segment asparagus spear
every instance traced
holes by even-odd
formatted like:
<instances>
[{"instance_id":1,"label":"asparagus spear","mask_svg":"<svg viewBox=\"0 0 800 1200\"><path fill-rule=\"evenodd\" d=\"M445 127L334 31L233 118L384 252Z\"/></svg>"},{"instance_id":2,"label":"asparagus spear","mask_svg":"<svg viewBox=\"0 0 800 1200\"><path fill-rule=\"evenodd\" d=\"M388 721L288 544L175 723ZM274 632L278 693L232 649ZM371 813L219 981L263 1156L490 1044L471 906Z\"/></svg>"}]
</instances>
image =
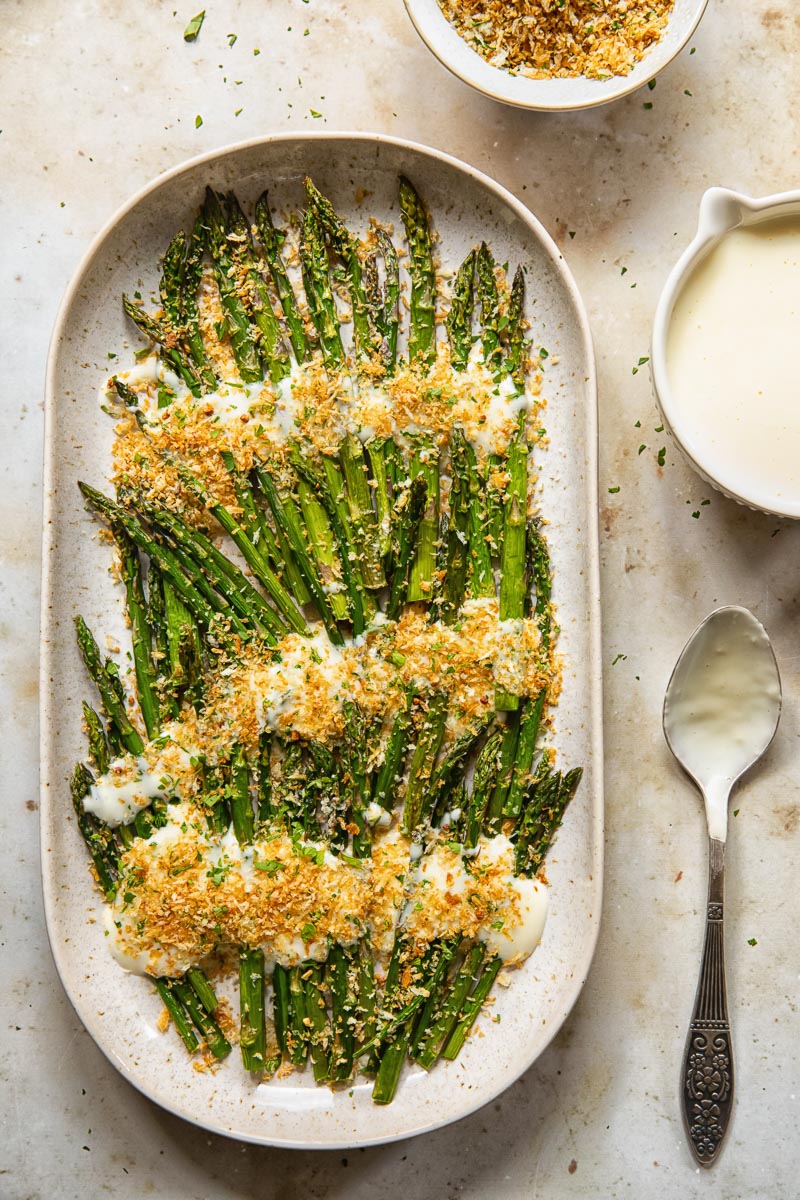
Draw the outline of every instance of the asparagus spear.
<instances>
[{"instance_id":1,"label":"asparagus spear","mask_svg":"<svg viewBox=\"0 0 800 1200\"><path fill-rule=\"evenodd\" d=\"M376 330L370 318L370 310L366 294L358 240L349 232L329 201L315 186L310 179L306 177L305 186L310 206L314 209L320 225L324 230L332 247L346 266L348 277L352 308L355 356L364 359L373 357L377 351Z\"/></svg>"},{"instance_id":2,"label":"asparagus spear","mask_svg":"<svg viewBox=\"0 0 800 1200\"><path fill-rule=\"evenodd\" d=\"M203 218L199 214L187 241L180 286L180 307L188 350L200 380L202 392L215 391L217 384L217 379L209 362L200 326L200 318L197 298L202 279L205 244Z\"/></svg>"},{"instance_id":3,"label":"asparagus spear","mask_svg":"<svg viewBox=\"0 0 800 1200\"><path fill-rule=\"evenodd\" d=\"M335 547L335 540L330 521L324 507L317 498L312 488L306 480L301 478L297 483L298 496L313 555L317 564L321 584L325 589L331 609L337 621L346 619L348 612L346 596L339 586L342 573Z\"/></svg>"},{"instance_id":4,"label":"asparagus spear","mask_svg":"<svg viewBox=\"0 0 800 1200\"><path fill-rule=\"evenodd\" d=\"M469 561L470 494L469 469L466 452L466 442L460 430L454 427L451 439L451 490L449 500L449 518L446 538L445 569L440 606L441 619L447 623L454 623L464 597Z\"/></svg>"},{"instance_id":5,"label":"asparagus spear","mask_svg":"<svg viewBox=\"0 0 800 1200\"><path fill-rule=\"evenodd\" d=\"M84 724L86 728L90 751L90 755L98 774L105 774L109 767L110 753L102 720L96 711L83 701Z\"/></svg>"},{"instance_id":6,"label":"asparagus spear","mask_svg":"<svg viewBox=\"0 0 800 1200\"><path fill-rule=\"evenodd\" d=\"M373 589L385 586L386 581L382 566L376 515L373 509L363 447L355 435L347 434L340 447L340 461L346 486L346 494L355 544L360 547L361 570L365 586Z\"/></svg>"},{"instance_id":7,"label":"asparagus spear","mask_svg":"<svg viewBox=\"0 0 800 1200\"><path fill-rule=\"evenodd\" d=\"M421 473L412 482L406 493L405 502L396 521L395 534L397 541L395 549L395 562L386 614L389 619L397 619L403 604L409 597L410 573L417 544L418 535L427 507L427 480Z\"/></svg>"},{"instance_id":8,"label":"asparagus spear","mask_svg":"<svg viewBox=\"0 0 800 1200\"><path fill-rule=\"evenodd\" d=\"M131 513L83 482L79 482L79 487L87 500L112 523L116 522L124 529L136 544L160 569L163 575L169 580L195 617L207 627L213 628L218 625L217 612L208 602L200 589L202 575L199 571L194 577L185 573L181 564L172 553L155 541ZM235 633L246 639L249 635L246 627L231 609L225 612L225 618Z\"/></svg>"},{"instance_id":9,"label":"asparagus spear","mask_svg":"<svg viewBox=\"0 0 800 1200\"><path fill-rule=\"evenodd\" d=\"M383 229L379 228L376 233L378 246L383 256L385 276L384 285L382 329L385 343L383 354L387 369L390 375L396 367L399 325L399 307L400 285L398 256L390 237Z\"/></svg>"},{"instance_id":10,"label":"asparagus spear","mask_svg":"<svg viewBox=\"0 0 800 1200\"><path fill-rule=\"evenodd\" d=\"M519 393L524 393L527 345L524 335L525 280L522 268L518 266L513 279L508 310L508 339L505 369L514 382Z\"/></svg>"},{"instance_id":11,"label":"asparagus spear","mask_svg":"<svg viewBox=\"0 0 800 1200\"><path fill-rule=\"evenodd\" d=\"M408 602L431 600L436 562L436 551L439 528L439 481L438 454L430 437L423 436L411 459L410 474L412 481L418 477L424 478L427 498L425 509L420 523L415 554L412 563L407 595Z\"/></svg>"},{"instance_id":12,"label":"asparagus spear","mask_svg":"<svg viewBox=\"0 0 800 1200\"><path fill-rule=\"evenodd\" d=\"M246 271L233 252L234 244L230 239L223 200L209 187L206 191L203 215L207 247L211 257L232 352L243 383L259 382L263 377L257 340L257 326L251 321L246 304L248 280Z\"/></svg>"},{"instance_id":13,"label":"asparagus spear","mask_svg":"<svg viewBox=\"0 0 800 1200\"><path fill-rule=\"evenodd\" d=\"M424 366L430 366L435 360L436 353L435 332L435 302L436 292L435 273L428 219L423 203L408 179L401 177L399 190L401 212L409 247L410 259L409 268L411 279L409 358L411 362L419 358Z\"/></svg>"},{"instance_id":14,"label":"asparagus spear","mask_svg":"<svg viewBox=\"0 0 800 1200\"><path fill-rule=\"evenodd\" d=\"M480 247L476 256L477 292L481 310L482 338L484 357L487 367L494 372L498 371L502 364L502 350L500 328L501 323L500 302L493 255L484 241Z\"/></svg>"},{"instance_id":15,"label":"asparagus spear","mask_svg":"<svg viewBox=\"0 0 800 1200\"><path fill-rule=\"evenodd\" d=\"M147 314L141 306L123 295L122 300L124 311L150 341L161 346L161 356L182 380L193 394L198 397L202 394L201 381L193 364L179 344L175 335L166 324Z\"/></svg>"},{"instance_id":16,"label":"asparagus spear","mask_svg":"<svg viewBox=\"0 0 800 1200\"><path fill-rule=\"evenodd\" d=\"M335 302L331 286L328 260L322 227L315 207L308 207L303 218L300 247L300 255L303 280L312 320L318 332L320 345L326 365L333 370L338 369L344 361L344 354Z\"/></svg>"},{"instance_id":17,"label":"asparagus spear","mask_svg":"<svg viewBox=\"0 0 800 1200\"><path fill-rule=\"evenodd\" d=\"M264 997L264 954L261 948L241 947L239 953L240 1021L240 1046L243 1064L247 1071L263 1071L266 1060L266 1035Z\"/></svg>"},{"instance_id":18,"label":"asparagus spear","mask_svg":"<svg viewBox=\"0 0 800 1200\"><path fill-rule=\"evenodd\" d=\"M111 527L120 553L122 569L122 578L126 589L128 616L130 622L138 699L148 738L152 740L160 731L160 708L155 683L155 672L151 651L151 633L142 583L141 566L136 545L121 526Z\"/></svg>"},{"instance_id":19,"label":"asparagus spear","mask_svg":"<svg viewBox=\"0 0 800 1200\"><path fill-rule=\"evenodd\" d=\"M474 278L476 254L474 250L470 250L457 272L450 309L446 322L451 364L456 370L463 370L467 365L472 346L472 318L474 298Z\"/></svg>"},{"instance_id":20,"label":"asparagus spear","mask_svg":"<svg viewBox=\"0 0 800 1200\"><path fill-rule=\"evenodd\" d=\"M429 795L428 786L443 737L447 713L447 697L442 693L435 693L430 698L411 760L404 798L402 824L405 833L410 836L421 822L425 809L425 800Z\"/></svg>"},{"instance_id":21,"label":"asparagus spear","mask_svg":"<svg viewBox=\"0 0 800 1200\"><path fill-rule=\"evenodd\" d=\"M98 645L82 617L77 616L75 620L78 643L88 672L99 691L108 717L115 727L120 741L131 754L140 755L144 748L144 743L140 735L131 723L127 715L124 697L116 667L109 659L102 660Z\"/></svg>"},{"instance_id":22,"label":"asparagus spear","mask_svg":"<svg viewBox=\"0 0 800 1200\"><path fill-rule=\"evenodd\" d=\"M517 431L510 446L508 458L509 481L504 523L499 608L500 620L517 619L524 617L526 599L527 474L527 443L525 425L525 413L520 413ZM519 698L499 688L495 700L495 707L500 710L511 711L518 708Z\"/></svg>"},{"instance_id":23,"label":"asparagus spear","mask_svg":"<svg viewBox=\"0 0 800 1200\"><path fill-rule=\"evenodd\" d=\"M274 313L266 282L260 272L251 239L249 225L234 194L229 191L224 200L228 243L238 276L242 278L246 286L247 305L252 320L258 331L258 347L263 364L273 383L277 383L289 374L291 366L280 325Z\"/></svg>"},{"instance_id":24,"label":"asparagus spear","mask_svg":"<svg viewBox=\"0 0 800 1200\"><path fill-rule=\"evenodd\" d=\"M310 356L310 348L303 320L298 307L296 298L279 248L285 235L275 229L270 212L268 194L265 190L256 203L255 215L261 241L272 279L281 304L293 349L298 362L305 362Z\"/></svg>"}]
</instances>

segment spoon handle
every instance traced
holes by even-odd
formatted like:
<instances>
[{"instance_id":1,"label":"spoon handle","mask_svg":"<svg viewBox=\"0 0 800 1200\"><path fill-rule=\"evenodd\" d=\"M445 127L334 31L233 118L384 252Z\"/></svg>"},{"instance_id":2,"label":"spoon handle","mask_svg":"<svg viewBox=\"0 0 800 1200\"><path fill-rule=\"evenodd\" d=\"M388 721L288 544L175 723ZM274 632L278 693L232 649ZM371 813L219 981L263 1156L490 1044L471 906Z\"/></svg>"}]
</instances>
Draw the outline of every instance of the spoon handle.
<instances>
[{"instance_id":1,"label":"spoon handle","mask_svg":"<svg viewBox=\"0 0 800 1200\"><path fill-rule=\"evenodd\" d=\"M733 1055L727 1008L724 949L724 842L709 838L709 879L706 927L701 970L683 1061L681 1084L685 1124L693 1155L700 1166L711 1166L717 1157L727 1130L732 1108L734 1089Z\"/></svg>"}]
</instances>

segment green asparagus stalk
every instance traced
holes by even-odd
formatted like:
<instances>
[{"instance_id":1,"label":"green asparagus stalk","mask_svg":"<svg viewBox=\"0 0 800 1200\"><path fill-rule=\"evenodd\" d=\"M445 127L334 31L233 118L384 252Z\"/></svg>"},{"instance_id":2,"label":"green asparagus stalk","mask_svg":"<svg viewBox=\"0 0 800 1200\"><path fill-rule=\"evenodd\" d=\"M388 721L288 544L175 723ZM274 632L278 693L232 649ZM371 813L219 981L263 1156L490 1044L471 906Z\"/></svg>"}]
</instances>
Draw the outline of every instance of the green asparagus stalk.
<instances>
[{"instance_id":1,"label":"green asparagus stalk","mask_svg":"<svg viewBox=\"0 0 800 1200\"><path fill-rule=\"evenodd\" d=\"M409 350L409 361L414 362L418 357L425 366L431 366L436 356L435 327L435 308L436 290L435 273L428 219L423 203L410 182L404 177L400 178L400 207L409 247L411 284Z\"/></svg>"},{"instance_id":2,"label":"green asparagus stalk","mask_svg":"<svg viewBox=\"0 0 800 1200\"><path fill-rule=\"evenodd\" d=\"M384 260L384 268L383 329L384 340L383 357L389 374L394 372L397 359L399 324L399 307L400 287L399 264L397 253L389 235L380 227L376 233L376 239Z\"/></svg>"},{"instance_id":3,"label":"green asparagus stalk","mask_svg":"<svg viewBox=\"0 0 800 1200\"><path fill-rule=\"evenodd\" d=\"M499 371L502 365L501 324L500 302L493 255L484 241L479 248L476 259L477 285L477 294L481 311L482 336L484 359L488 368L494 372Z\"/></svg>"},{"instance_id":4,"label":"green asparagus stalk","mask_svg":"<svg viewBox=\"0 0 800 1200\"><path fill-rule=\"evenodd\" d=\"M306 480L301 478L297 481L298 497L313 555L316 562L321 583L325 589L331 609L337 621L346 620L348 613L347 599L340 583L342 573L335 547L335 541L331 524L325 509Z\"/></svg>"},{"instance_id":5,"label":"green asparagus stalk","mask_svg":"<svg viewBox=\"0 0 800 1200\"><path fill-rule=\"evenodd\" d=\"M445 569L440 605L440 616L445 623L452 624L456 618L464 598L469 562L470 492L469 468L466 451L466 441L460 430L454 428L451 439L451 490L449 500L449 518L446 538Z\"/></svg>"},{"instance_id":6,"label":"green asparagus stalk","mask_svg":"<svg viewBox=\"0 0 800 1200\"><path fill-rule=\"evenodd\" d=\"M207 248L211 257L231 348L242 382L247 383L262 381L263 375L259 352L257 326L251 321L247 306L248 280L246 271L234 253L235 242L231 240L223 199L209 187L206 192L203 214Z\"/></svg>"},{"instance_id":7,"label":"green asparagus stalk","mask_svg":"<svg viewBox=\"0 0 800 1200\"><path fill-rule=\"evenodd\" d=\"M98 713L85 702L83 703L84 722L88 739L91 759L98 773L105 774L109 768L110 754L105 732L102 721Z\"/></svg>"},{"instance_id":8,"label":"green asparagus stalk","mask_svg":"<svg viewBox=\"0 0 800 1200\"><path fill-rule=\"evenodd\" d=\"M141 565L136 545L122 527L111 526L120 553L122 579L126 589L127 607L131 631L137 695L148 738L152 740L160 730L160 708L155 681L155 671L151 650L151 634L141 575Z\"/></svg>"},{"instance_id":9,"label":"green asparagus stalk","mask_svg":"<svg viewBox=\"0 0 800 1200\"><path fill-rule=\"evenodd\" d=\"M428 786L433 772L437 755L442 742L447 714L447 696L442 693L436 693L431 696L410 763L404 799L402 822L404 832L409 836L416 830L424 815L426 798L429 794Z\"/></svg>"},{"instance_id":10,"label":"green asparagus stalk","mask_svg":"<svg viewBox=\"0 0 800 1200\"><path fill-rule=\"evenodd\" d=\"M116 886L119 873L117 863L117 854L112 833L107 826L85 810L83 802L93 782L92 776L85 766L78 764L73 771L70 784L71 797L79 829L88 849L100 887L108 900L112 900L116 892Z\"/></svg>"},{"instance_id":11,"label":"green asparagus stalk","mask_svg":"<svg viewBox=\"0 0 800 1200\"><path fill-rule=\"evenodd\" d=\"M347 271L351 301L355 352L357 358L365 359L372 358L377 351L376 330L370 318L370 311L363 278L363 270L358 241L347 229L330 202L315 186L310 179L306 177L305 186L309 203L316 213L319 223L324 230L332 247L345 265Z\"/></svg>"},{"instance_id":12,"label":"green asparagus stalk","mask_svg":"<svg viewBox=\"0 0 800 1200\"><path fill-rule=\"evenodd\" d=\"M361 570L365 586L373 589L385 586L386 582L382 567L377 520L373 509L363 447L357 438L348 433L340 446L340 462L346 486L346 493L355 544L360 547Z\"/></svg>"},{"instance_id":13,"label":"green asparagus stalk","mask_svg":"<svg viewBox=\"0 0 800 1200\"><path fill-rule=\"evenodd\" d=\"M249 1071L263 1071L266 1059L266 1036L264 994L264 955L261 948L241 947L239 953L240 1027L240 1047L244 1068Z\"/></svg>"},{"instance_id":14,"label":"green asparagus stalk","mask_svg":"<svg viewBox=\"0 0 800 1200\"><path fill-rule=\"evenodd\" d=\"M310 356L310 348L304 324L280 249L285 234L275 229L270 212L268 195L266 191L258 198L255 211L257 227L275 289L281 304L291 343L298 363L304 363Z\"/></svg>"},{"instance_id":15,"label":"green asparagus stalk","mask_svg":"<svg viewBox=\"0 0 800 1200\"><path fill-rule=\"evenodd\" d=\"M215 391L218 381L209 362L201 330L198 303L198 294L202 280L205 245L203 218L199 214L188 238L180 286L180 308L184 325L186 341L190 356L198 374L203 392Z\"/></svg>"},{"instance_id":16,"label":"green asparagus stalk","mask_svg":"<svg viewBox=\"0 0 800 1200\"><path fill-rule=\"evenodd\" d=\"M474 277L476 253L472 249L459 268L455 280L450 310L446 322L451 364L456 370L463 370L467 365L472 347L472 319L474 300Z\"/></svg>"},{"instance_id":17,"label":"green asparagus stalk","mask_svg":"<svg viewBox=\"0 0 800 1200\"><path fill-rule=\"evenodd\" d=\"M229 191L224 202L228 243L231 255L236 265L237 273L245 283L249 312L258 332L258 348L265 368L273 383L277 383L289 374L291 366L280 325L274 312L266 283L259 269L251 238L249 225L234 194Z\"/></svg>"},{"instance_id":18,"label":"green asparagus stalk","mask_svg":"<svg viewBox=\"0 0 800 1200\"><path fill-rule=\"evenodd\" d=\"M109 659L102 660L96 641L82 617L78 616L75 619L78 643L88 672L99 691L109 720L113 723L124 746L131 754L140 755L144 748L144 743L140 735L131 723L127 715L124 697L116 668Z\"/></svg>"},{"instance_id":19,"label":"green asparagus stalk","mask_svg":"<svg viewBox=\"0 0 800 1200\"><path fill-rule=\"evenodd\" d=\"M527 351L527 344L524 334L525 281L522 268L518 267L514 275L508 307L508 339L505 369L515 383L518 393L524 393Z\"/></svg>"},{"instance_id":20,"label":"green asparagus stalk","mask_svg":"<svg viewBox=\"0 0 800 1200\"><path fill-rule=\"evenodd\" d=\"M193 394L198 397L202 394L201 382L194 365L178 343L174 333L162 322L147 314L142 306L123 295L122 300L124 311L145 336L161 347L161 356L182 380Z\"/></svg>"},{"instance_id":21,"label":"green asparagus stalk","mask_svg":"<svg viewBox=\"0 0 800 1200\"><path fill-rule=\"evenodd\" d=\"M518 428L509 448L508 461L509 481L504 523L499 608L500 620L523 618L525 611L527 590L526 575L527 502L527 455L528 451L525 424L525 413L520 413ZM495 699L495 705L498 710L512 711L518 708L520 698L498 688Z\"/></svg>"},{"instance_id":22,"label":"green asparagus stalk","mask_svg":"<svg viewBox=\"0 0 800 1200\"><path fill-rule=\"evenodd\" d=\"M412 482L406 493L405 502L399 513L395 525L396 546L395 551L395 562L386 614L389 619L394 620L399 616L402 606L409 597L410 579L418 538L418 534L428 506L427 499L427 480L421 473Z\"/></svg>"},{"instance_id":23,"label":"green asparagus stalk","mask_svg":"<svg viewBox=\"0 0 800 1200\"><path fill-rule=\"evenodd\" d=\"M439 528L439 481L438 454L431 438L422 436L419 445L412 456L410 466L410 479L422 477L426 485L426 506L420 523L415 554L412 563L407 595L408 602L431 600L436 564L436 552Z\"/></svg>"},{"instance_id":24,"label":"green asparagus stalk","mask_svg":"<svg viewBox=\"0 0 800 1200\"><path fill-rule=\"evenodd\" d=\"M175 1028L189 1053L196 1051L199 1043L192 1027L190 1019L175 989L174 981L164 978L154 978L153 982Z\"/></svg>"},{"instance_id":25,"label":"green asparagus stalk","mask_svg":"<svg viewBox=\"0 0 800 1200\"><path fill-rule=\"evenodd\" d=\"M332 370L338 369L344 361L344 353L335 301L331 287L329 265L323 230L315 207L310 206L304 215L300 243L300 257L303 280L312 321L319 334L320 347L326 364Z\"/></svg>"},{"instance_id":26,"label":"green asparagus stalk","mask_svg":"<svg viewBox=\"0 0 800 1200\"><path fill-rule=\"evenodd\" d=\"M457 1057L483 1005L487 999L502 965L502 959L496 955L484 967L480 977L469 997L465 1002L459 1017L442 1049L442 1057L452 1061Z\"/></svg>"}]
</instances>

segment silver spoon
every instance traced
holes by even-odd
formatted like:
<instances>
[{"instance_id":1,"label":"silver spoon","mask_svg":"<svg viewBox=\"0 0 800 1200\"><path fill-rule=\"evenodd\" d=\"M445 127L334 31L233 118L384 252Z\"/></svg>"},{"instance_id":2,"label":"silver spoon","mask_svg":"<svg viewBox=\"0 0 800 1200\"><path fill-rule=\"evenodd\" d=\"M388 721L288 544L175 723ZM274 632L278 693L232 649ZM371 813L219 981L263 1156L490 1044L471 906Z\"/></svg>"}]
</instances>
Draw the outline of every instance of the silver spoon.
<instances>
[{"instance_id":1,"label":"silver spoon","mask_svg":"<svg viewBox=\"0 0 800 1200\"><path fill-rule=\"evenodd\" d=\"M663 721L665 737L675 757L704 795L709 837L709 875L706 929L700 974L682 1067L681 1090L686 1130L695 1159L700 1165L710 1166L717 1157L730 1120L734 1090L733 1054L727 1008L724 951L724 859L729 794L735 782L764 754L777 729L781 708L781 685L772 645L761 623L745 608L730 606L717 609L695 630L677 661L665 694Z\"/></svg>"}]
</instances>

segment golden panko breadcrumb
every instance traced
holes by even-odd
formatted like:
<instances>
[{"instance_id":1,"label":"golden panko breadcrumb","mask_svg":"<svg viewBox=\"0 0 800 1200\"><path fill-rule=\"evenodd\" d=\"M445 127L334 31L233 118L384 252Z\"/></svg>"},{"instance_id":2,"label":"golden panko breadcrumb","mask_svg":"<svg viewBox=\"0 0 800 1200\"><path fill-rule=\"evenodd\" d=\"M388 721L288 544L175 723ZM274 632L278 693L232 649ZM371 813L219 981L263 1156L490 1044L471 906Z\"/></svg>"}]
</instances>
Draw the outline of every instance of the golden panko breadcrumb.
<instances>
[{"instance_id":1,"label":"golden panko breadcrumb","mask_svg":"<svg viewBox=\"0 0 800 1200\"><path fill-rule=\"evenodd\" d=\"M674 0L438 0L443 13L468 44L492 65L529 78L551 78L584 77L598 79L627 75L662 34L674 4Z\"/></svg>"}]
</instances>

